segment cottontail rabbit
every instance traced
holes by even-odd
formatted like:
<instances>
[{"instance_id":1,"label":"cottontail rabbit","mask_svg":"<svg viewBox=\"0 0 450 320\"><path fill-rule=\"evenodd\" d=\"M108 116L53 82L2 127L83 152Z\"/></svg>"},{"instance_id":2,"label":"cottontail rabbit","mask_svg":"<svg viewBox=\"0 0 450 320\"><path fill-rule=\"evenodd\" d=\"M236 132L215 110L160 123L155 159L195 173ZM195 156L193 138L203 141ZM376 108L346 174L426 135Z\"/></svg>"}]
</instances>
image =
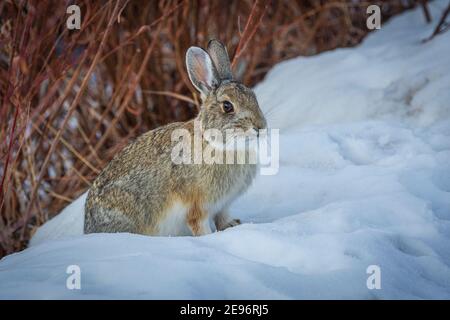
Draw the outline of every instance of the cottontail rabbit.
<instances>
[{"instance_id":1,"label":"cottontail rabbit","mask_svg":"<svg viewBox=\"0 0 450 320\"><path fill-rule=\"evenodd\" d=\"M239 219L232 219L227 212L228 205L248 188L256 173L256 164L175 164L171 157L173 145L171 138L174 129L185 129L194 134L194 122L200 123L201 131L214 127L222 132L228 129L255 130L266 128L266 122L253 91L232 78L230 61L225 47L218 40L211 40L208 44L207 52L198 47L190 47L186 54L187 71L192 84L201 94L202 104L197 118L183 123L172 123L143 134L117 154L95 180L88 194L85 209L85 233L104 232L127 232L151 235L203 235L211 233L210 220L214 221L217 230L222 230L240 223ZM203 138L201 142L204 146L207 142Z\"/></svg>"}]
</instances>

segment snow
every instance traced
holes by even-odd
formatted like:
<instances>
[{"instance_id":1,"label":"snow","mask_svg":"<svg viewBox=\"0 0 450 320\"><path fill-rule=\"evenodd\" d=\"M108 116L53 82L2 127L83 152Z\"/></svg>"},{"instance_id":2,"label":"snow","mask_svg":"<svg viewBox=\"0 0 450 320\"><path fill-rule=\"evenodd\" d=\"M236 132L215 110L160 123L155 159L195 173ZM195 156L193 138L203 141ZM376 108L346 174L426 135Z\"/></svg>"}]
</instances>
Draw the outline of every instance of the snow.
<instances>
[{"instance_id":1,"label":"snow","mask_svg":"<svg viewBox=\"0 0 450 320\"><path fill-rule=\"evenodd\" d=\"M275 176L258 176L250 190L232 205L231 211L245 223L239 226L201 237L151 237L127 234L82 234L84 195L39 229L30 248L0 260L0 298L77 299L103 298L172 299L385 299L450 299L450 54L450 31L425 44L420 41L429 36L446 1L435 1L430 3L434 23L426 26L421 9L407 12L385 24L356 48L340 49L312 57L301 57L278 64L255 89L270 126L280 129L280 170ZM66 289L67 269L72 264L81 268L81 290ZM366 269L372 265L379 266L381 271L381 289L368 290Z\"/></svg>"},{"instance_id":2,"label":"snow","mask_svg":"<svg viewBox=\"0 0 450 320\"><path fill-rule=\"evenodd\" d=\"M87 195L87 191L69 205L61 212L38 229L30 241L29 246L34 246L43 242L51 240L57 240L66 237L82 235L84 227L84 207Z\"/></svg>"}]
</instances>

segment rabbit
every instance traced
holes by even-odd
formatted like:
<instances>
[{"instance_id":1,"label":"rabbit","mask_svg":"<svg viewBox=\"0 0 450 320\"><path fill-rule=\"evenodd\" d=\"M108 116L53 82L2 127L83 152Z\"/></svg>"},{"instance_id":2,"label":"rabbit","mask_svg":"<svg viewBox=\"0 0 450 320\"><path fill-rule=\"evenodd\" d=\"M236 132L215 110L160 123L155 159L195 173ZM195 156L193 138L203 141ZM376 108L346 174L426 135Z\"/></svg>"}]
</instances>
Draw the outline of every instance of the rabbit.
<instances>
[{"instance_id":1,"label":"rabbit","mask_svg":"<svg viewBox=\"0 0 450 320\"><path fill-rule=\"evenodd\" d=\"M84 233L106 233L125 232L155 236L180 236L185 235L200 236L212 233L211 222L215 225L217 232L240 224L240 220L231 218L228 212L229 205L250 186L257 172L257 164L204 164L174 164L171 158L172 147L171 134L175 129L185 129L194 134L195 121L201 124L202 132L209 128L217 128L222 132L227 129L258 130L265 129L267 124L253 91L233 78L229 57L225 46L217 40L209 40L207 51L199 47L190 47L186 53L186 65L189 78L194 87L200 92L201 104L197 117L189 121L172 123L144 133L118 153L102 171L91 186L86 199ZM207 141L203 138L201 144L206 145Z\"/></svg>"}]
</instances>

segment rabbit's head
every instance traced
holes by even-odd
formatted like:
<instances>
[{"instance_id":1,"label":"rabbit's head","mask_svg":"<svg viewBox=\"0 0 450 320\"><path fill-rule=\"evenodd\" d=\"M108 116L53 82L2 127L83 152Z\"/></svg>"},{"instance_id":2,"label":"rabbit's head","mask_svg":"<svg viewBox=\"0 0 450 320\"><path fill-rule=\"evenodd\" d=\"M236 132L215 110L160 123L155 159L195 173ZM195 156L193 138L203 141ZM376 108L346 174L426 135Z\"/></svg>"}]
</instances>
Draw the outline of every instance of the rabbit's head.
<instances>
[{"instance_id":1,"label":"rabbit's head","mask_svg":"<svg viewBox=\"0 0 450 320\"><path fill-rule=\"evenodd\" d=\"M208 44L207 52L199 47L190 47L186 54L186 62L188 74L191 81L194 86L201 94L202 104L198 118L202 121L202 129L217 129L223 132L229 129L238 129L246 132L249 130L257 130L266 128L266 121L263 114L260 109L255 95L252 90L241 83L233 79L229 57L225 46L217 40L211 40Z\"/></svg>"}]
</instances>

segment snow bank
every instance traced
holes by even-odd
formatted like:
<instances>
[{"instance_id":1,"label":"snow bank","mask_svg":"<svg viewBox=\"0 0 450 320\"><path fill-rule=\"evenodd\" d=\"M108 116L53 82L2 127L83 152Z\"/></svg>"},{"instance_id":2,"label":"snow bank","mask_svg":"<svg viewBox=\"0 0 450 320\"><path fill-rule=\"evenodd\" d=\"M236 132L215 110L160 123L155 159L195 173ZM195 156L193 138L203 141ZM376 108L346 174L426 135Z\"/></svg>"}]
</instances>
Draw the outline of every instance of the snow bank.
<instances>
[{"instance_id":1,"label":"snow bank","mask_svg":"<svg viewBox=\"0 0 450 320\"><path fill-rule=\"evenodd\" d=\"M61 212L38 229L30 241L29 247L34 246L46 241L55 240L66 237L82 235L84 228L84 207L87 195L87 191L69 205Z\"/></svg>"},{"instance_id":2,"label":"snow bank","mask_svg":"<svg viewBox=\"0 0 450 320\"><path fill-rule=\"evenodd\" d=\"M154 298L233 299L266 298L356 298L360 299L399 298L450 298L450 54L450 31L425 44L419 42L432 32L434 25L426 25L421 10L414 10L394 19L372 34L357 48L341 49L308 58L302 57L277 64L255 91L272 127L281 129L280 170L276 176L259 176L250 190L233 205L232 210L245 224L203 237L151 237L127 234L101 234L81 235L83 196L42 228L35 237L31 248L0 260L0 298ZM81 270L81 290L68 290L66 268L70 265L79 265ZM381 289L369 290L366 284L369 265L378 265L381 271ZM445 1L430 2L435 24Z\"/></svg>"}]
</instances>

